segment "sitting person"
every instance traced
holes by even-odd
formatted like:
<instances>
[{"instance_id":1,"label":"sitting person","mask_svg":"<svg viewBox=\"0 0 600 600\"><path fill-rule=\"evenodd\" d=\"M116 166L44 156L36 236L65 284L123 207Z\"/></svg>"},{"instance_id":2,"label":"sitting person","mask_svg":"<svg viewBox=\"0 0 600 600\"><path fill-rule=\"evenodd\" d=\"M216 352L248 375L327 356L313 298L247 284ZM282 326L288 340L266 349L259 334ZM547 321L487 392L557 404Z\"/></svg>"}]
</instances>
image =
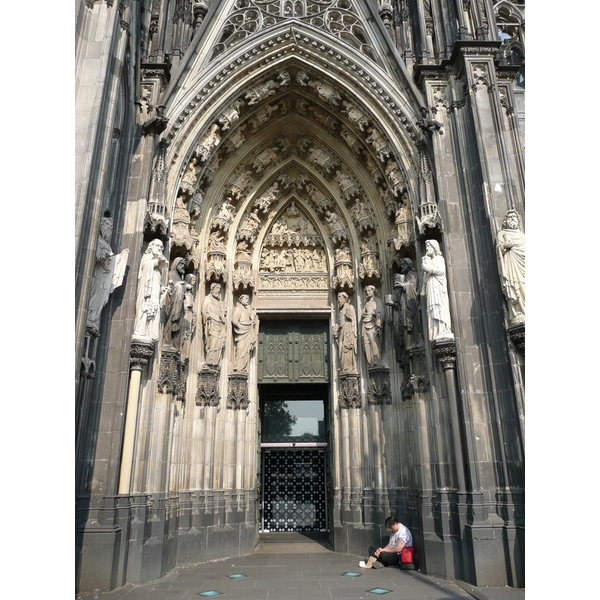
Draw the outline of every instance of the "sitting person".
<instances>
[{"instance_id":1,"label":"sitting person","mask_svg":"<svg viewBox=\"0 0 600 600\"><path fill-rule=\"evenodd\" d=\"M413 569L416 556L414 550L411 532L394 517L389 516L385 522L385 527L391 532L388 544L382 548L369 547L369 558L366 562L361 560L358 567L367 568L381 568L385 566L399 565L411 565Z\"/></svg>"}]
</instances>

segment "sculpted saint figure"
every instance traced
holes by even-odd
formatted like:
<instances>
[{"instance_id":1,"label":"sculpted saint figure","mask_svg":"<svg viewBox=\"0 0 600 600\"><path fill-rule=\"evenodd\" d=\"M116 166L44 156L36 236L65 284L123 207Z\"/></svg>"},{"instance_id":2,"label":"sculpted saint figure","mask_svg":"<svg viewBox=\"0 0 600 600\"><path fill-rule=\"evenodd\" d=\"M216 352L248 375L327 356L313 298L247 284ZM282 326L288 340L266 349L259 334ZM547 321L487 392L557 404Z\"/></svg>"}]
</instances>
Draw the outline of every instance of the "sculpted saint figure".
<instances>
[{"instance_id":1,"label":"sculpted saint figure","mask_svg":"<svg viewBox=\"0 0 600 600\"><path fill-rule=\"evenodd\" d=\"M454 337L451 328L445 261L436 240L425 241L426 253L422 260L422 267L424 274L421 295L426 295L427 307L429 339L432 341L437 339Z\"/></svg>"},{"instance_id":2,"label":"sculpted saint figure","mask_svg":"<svg viewBox=\"0 0 600 600\"><path fill-rule=\"evenodd\" d=\"M376 296L376 288L372 284L365 287L366 300L362 315L362 334L365 353L368 365L373 366L381 364L382 349L383 309L383 304L380 298Z\"/></svg>"},{"instance_id":3,"label":"sculpted saint figure","mask_svg":"<svg viewBox=\"0 0 600 600\"><path fill-rule=\"evenodd\" d=\"M508 210L503 220L502 228L497 235L496 246L498 265L501 278L503 292L508 302L510 321L512 325L525 322L525 234L519 230L519 214L514 210Z\"/></svg>"},{"instance_id":4,"label":"sculpted saint figure","mask_svg":"<svg viewBox=\"0 0 600 600\"><path fill-rule=\"evenodd\" d=\"M205 298L202 305L202 316L204 328L205 344L205 362L208 366L215 367L219 367L221 361L223 349L225 345L227 333L226 328L226 312L220 297L221 287L220 283L213 283L210 288L210 293Z\"/></svg>"},{"instance_id":5,"label":"sculpted saint figure","mask_svg":"<svg viewBox=\"0 0 600 600\"><path fill-rule=\"evenodd\" d=\"M173 262L169 275L169 287L164 299L165 319L165 325L163 331L163 346L171 346L178 350L181 348L181 330L184 311L184 300L188 285L184 279L185 275L186 259L178 256Z\"/></svg>"},{"instance_id":6,"label":"sculpted saint figure","mask_svg":"<svg viewBox=\"0 0 600 600\"><path fill-rule=\"evenodd\" d=\"M339 311L339 324L332 325L332 331L337 341L338 345L340 361L340 372L343 374L357 374L357 334L356 313L353 305L349 301L349 297L344 291L337 295Z\"/></svg>"},{"instance_id":7,"label":"sculpted saint figure","mask_svg":"<svg viewBox=\"0 0 600 600\"><path fill-rule=\"evenodd\" d=\"M234 333L234 346L233 371L240 373L248 373L249 359L256 342L255 331L255 321L252 315L252 310L249 304L249 295L243 294L236 305L232 317L232 322Z\"/></svg>"},{"instance_id":8,"label":"sculpted saint figure","mask_svg":"<svg viewBox=\"0 0 600 600\"><path fill-rule=\"evenodd\" d=\"M418 287L418 278L417 273L410 258L402 258L400 261L400 274L397 274L394 279L394 289L399 292L399 298L398 305L400 317L400 324L405 331L406 339L406 347L422 345L422 327L420 319Z\"/></svg>"},{"instance_id":9,"label":"sculpted saint figure","mask_svg":"<svg viewBox=\"0 0 600 600\"><path fill-rule=\"evenodd\" d=\"M144 338L149 338L153 340L158 340L160 315L159 311L161 292L164 288L161 284L161 272L168 263L167 259L163 255L163 243L158 239L154 239L149 244L142 258L138 278L138 289L136 303L136 312L134 336Z\"/></svg>"},{"instance_id":10,"label":"sculpted saint figure","mask_svg":"<svg viewBox=\"0 0 600 600\"><path fill-rule=\"evenodd\" d=\"M194 313L194 290L197 279L196 275L192 274L186 274L185 279L187 285L183 303L184 307L184 312L181 329L181 356L182 360L188 359L190 354L191 340L196 328L196 317Z\"/></svg>"},{"instance_id":11,"label":"sculpted saint figure","mask_svg":"<svg viewBox=\"0 0 600 600\"><path fill-rule=\"evenodd\" d=\"M128 248L115 257L109 244L112 233L112 219L108 217L103 217L100 224L100 231L96 251L96 260L88 309L87 328L98 332L101 313L108 300L110 293L122 284L129 253Z\"/></svg>"}]
</instances>

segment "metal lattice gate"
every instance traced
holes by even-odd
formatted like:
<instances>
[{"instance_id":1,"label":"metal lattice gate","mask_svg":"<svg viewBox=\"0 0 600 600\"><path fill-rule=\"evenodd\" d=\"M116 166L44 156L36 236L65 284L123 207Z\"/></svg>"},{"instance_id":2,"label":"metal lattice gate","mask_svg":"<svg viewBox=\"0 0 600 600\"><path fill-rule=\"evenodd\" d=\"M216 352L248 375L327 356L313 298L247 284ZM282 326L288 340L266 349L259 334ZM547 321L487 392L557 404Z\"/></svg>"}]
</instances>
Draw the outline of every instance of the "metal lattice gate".
<instances>
[{"instance_id":1,"label":"metal lattice gate","mask_svg":"<svg viewBox=\"0 0 600 600\"><path fill-rule=\"evenodd\" d=\"M263 499L262 532L302 532L327 531L326 464L326 452L321 449L305 449L299 450L287 449L263 450Z\"/></svg>"}]
</instances>

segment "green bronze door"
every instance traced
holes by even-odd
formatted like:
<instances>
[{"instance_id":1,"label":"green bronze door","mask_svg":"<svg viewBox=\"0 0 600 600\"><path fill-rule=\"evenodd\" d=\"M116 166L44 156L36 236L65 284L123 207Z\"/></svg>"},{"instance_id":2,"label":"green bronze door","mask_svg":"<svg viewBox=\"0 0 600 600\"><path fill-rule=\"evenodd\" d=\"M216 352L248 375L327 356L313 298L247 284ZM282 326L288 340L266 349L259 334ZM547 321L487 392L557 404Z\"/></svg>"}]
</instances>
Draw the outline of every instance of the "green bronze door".
<instances>
[{"instance_id":1,"label":"green bronze door","mask_svg":"<svg viewBox=\"0 0 600 600\"><path fill-rule=\"evenodd\" d=\"M261 321L258 339L258 383L329 383L328 325L327 321Z\"/></svg>"}]
</instances>

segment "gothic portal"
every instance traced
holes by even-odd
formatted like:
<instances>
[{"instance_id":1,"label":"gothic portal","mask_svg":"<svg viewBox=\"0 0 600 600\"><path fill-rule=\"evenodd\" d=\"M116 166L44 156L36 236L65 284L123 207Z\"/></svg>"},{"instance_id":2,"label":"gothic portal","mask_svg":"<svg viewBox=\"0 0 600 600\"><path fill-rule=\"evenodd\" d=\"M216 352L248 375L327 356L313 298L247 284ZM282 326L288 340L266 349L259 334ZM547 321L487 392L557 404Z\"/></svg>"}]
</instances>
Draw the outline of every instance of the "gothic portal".
<instances>
[{"instance_id":1,"label":"gothic portal","mask_svg":"<svg viewBox=\"0 0 600 600\"><path fill-rule=\"evenodd\" d=\"M393 513L412 530L423 571L480 585L524 585L524 388L525 302L524 167L524 4L490 0L296 0L82 0L77 12L76 383L77 586L82 591L112 589L161 576L176 565L253 552L260 534L288 531L320 532L338 552L359 553L385 535L384 518Z\"/></svg>"}]
</instances>

